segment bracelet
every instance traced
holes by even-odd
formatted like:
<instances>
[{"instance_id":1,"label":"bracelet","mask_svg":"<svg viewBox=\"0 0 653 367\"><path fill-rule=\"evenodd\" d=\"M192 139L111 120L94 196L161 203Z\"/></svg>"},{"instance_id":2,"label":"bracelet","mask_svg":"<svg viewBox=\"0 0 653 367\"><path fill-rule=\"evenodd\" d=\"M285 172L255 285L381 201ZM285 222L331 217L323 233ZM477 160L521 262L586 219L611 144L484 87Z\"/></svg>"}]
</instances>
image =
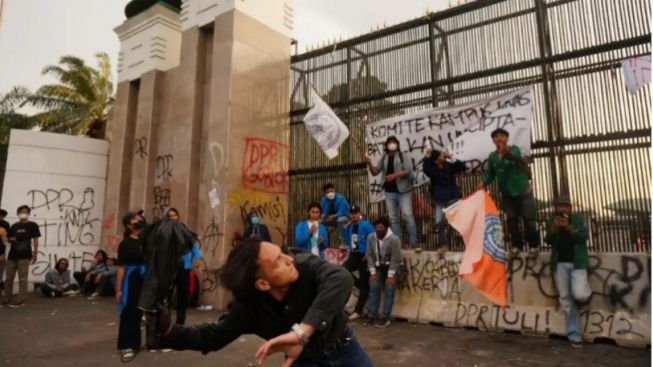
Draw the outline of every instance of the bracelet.
<instances>
[{"instance_id":1,"label":"bracelet","mask_svg":"<svg viewBox=\"0 0 653 367\"><path fill-rule=\"evenodd\" d=\"M298 337L300 343L302 347L307 345L309 341L309 337L304 333L299 324L294 324L291 329Z\"/></svg>"}]
</instances>

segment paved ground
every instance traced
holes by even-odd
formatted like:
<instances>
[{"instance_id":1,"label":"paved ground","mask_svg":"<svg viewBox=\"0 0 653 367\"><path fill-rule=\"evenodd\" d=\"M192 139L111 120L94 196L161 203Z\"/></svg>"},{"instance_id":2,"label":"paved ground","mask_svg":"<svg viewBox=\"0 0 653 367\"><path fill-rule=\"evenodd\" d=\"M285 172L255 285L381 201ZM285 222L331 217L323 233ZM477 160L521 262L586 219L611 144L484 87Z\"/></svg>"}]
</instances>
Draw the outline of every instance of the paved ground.
<instances>
[{"instance_id":1,"label":"paved ground","mask_svg":"<svg viewBox=\"0 0 653 367\"><path fill-rule=\"evenodd\" d=\"M384 331L354 323L354 328L362 345L368 352L376 367L407 366L624 366L651 366L650 350L628 349L608 344L587 344L581 349L574 349L563 339L529 337L511 333L488 333L475 330L459 329L396 322ZM3 325L0 329L0 366L85 366L121 366L115 347L117 331L116 304L109 297L93 303L82 298L66 299L46 299L34 296L28 299L27 305L21 309L0 308L0 319ZM255 336L244 336L224 350L204 356L197 352L140 353L130 365L165 367L170 366L193 367L214 366L245 367L262 341ZM204 312L190 310L189 324L213 320L219 315L216 311ZM279 357L268 362L264 366L280 366Z\"/></svg>"}]
</instances>

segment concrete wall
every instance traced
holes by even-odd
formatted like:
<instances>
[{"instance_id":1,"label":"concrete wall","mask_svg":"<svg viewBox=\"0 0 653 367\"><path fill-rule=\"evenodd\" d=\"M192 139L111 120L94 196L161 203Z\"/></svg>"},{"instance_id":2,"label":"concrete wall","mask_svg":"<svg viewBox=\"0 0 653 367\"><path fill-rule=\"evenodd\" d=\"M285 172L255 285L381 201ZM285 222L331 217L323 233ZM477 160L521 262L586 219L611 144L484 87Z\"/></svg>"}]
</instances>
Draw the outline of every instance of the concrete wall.
<instances>
[{"instance_id":1,"label":"concrete wall","mask_svg":"<svg viewBox=\"0 0 653 367\"><path fill-rule=\"evenodd\" d=\"M1 207L9 212L7 220L11 223L18 221L16 214L17 206L26 205L32 207L31 220L39 224L41 235L37 262L30 266L29 282L42 281L45 273L56 264L57 259L64 257L69 258L70 268L76 271L91 264L95 251L100 248L108 148L107 141L66 135L22 130L12 130L11 134Z\"/></svg>"},{"instance_id":2,"label":"concrete wall","mask_svg":"<svg viewBox=\"0 0 653 367\"><path fill-rule=\"evenodd\" d=\"M116 252L122 229L118 219L127 210L144 208L149 218L160 217L169 206L179 209L182 220L200 235L204 262L200 275L203 291L202 302L222 307L226 304L227 296L219 291L213 271L219 267L230 249L236 232L243 232L244 218L251 210L259 211L263 223L270 227L274 242L282 244L286 236L288 189L288 154L289 38L238 10L232 10L218 16L209 27L191 27L182 33L180 66L165 72L153 70L143 74L139 80L119 83L115 110L108 128L111 142L105 216L104 246L111 252ZM208 195L213 188L218 192L220 203L216 208L211 208Z\"/></svg>"},{"instance_id":3,"label":"concrete wall","mask_svg":"<svg viewBox=\"0 0 653 367\"><path fill-rule=\"evenodd\" d=\"M509 260L507 267L508 293L508 305L504 310L494 305L481 295L469 284L458 277L462 253L450 253L444 258L439 258L435 253L425 252L418 254L404 251L405 263L408 273L404 282L400 284L393 312L393 316L423 323L436 323L451 327L470 327L488 331L512 330L531 335L566 335L564 313L558 309L557 293L550 268L550 254L542 254L535 260L522 257ZM650 344L651 255L622 253L594 254L590 256L589 278L593 293L590 302L579 310L582 334L585 340L591 342L598 338L611 339L624 346L644 347ZM346 260L346 255L340 251L329 249L326 260L341 264Z\"/></svg>"}]
</instances>

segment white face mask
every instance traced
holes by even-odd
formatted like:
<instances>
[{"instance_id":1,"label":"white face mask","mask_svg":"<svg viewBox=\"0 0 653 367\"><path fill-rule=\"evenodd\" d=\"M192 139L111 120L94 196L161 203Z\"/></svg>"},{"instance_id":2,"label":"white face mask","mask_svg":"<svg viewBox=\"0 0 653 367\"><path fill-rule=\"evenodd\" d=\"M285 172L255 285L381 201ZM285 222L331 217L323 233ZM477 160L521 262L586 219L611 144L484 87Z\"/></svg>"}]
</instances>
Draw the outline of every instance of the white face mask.
<instances>
[{"instance_id":1,"label":"white face mask","mask_svg":"<svg viewBox=\"0 0 653 367\"><path fill-rule=\"evenodd\" d=\"M326 194L327 199L332 200L335 198L335 193L333 192L329 192L331 193Z\"/></svg>"},{"instance_id":2,"label":"white face mask","mask_svg":"<svg viewBox=\"0 0 653 367\"><path fill-rule=\"evenodd\" d=\"M396 151L397 149L397 144L395 143L389 143L387 147L389 151Z\"/></svg>"},{"instance_id":3,"label":"white face mask","mask_svg":"<svg viewBox=\"0 0 653 367\"><path fill-rule=\"evenodd\" d=\"M24 220L29 218L29 214L25 213L22 213L18 215L19 219Z\"/></svg>"}]
</instances>

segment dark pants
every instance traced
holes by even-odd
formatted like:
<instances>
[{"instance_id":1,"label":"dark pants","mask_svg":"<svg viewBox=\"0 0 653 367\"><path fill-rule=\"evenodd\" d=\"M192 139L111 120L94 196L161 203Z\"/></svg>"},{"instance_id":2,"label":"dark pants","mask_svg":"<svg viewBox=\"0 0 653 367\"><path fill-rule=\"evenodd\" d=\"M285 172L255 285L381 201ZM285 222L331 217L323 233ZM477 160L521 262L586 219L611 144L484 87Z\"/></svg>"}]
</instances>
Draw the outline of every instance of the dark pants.
<instances>
[{"instance_id":1,"label":"dark pants","mask_svg":"<svg viewBox=\"0 0 653 367\"><path fill-rule=\"evenodd\" d=\"M76 290L79 288L77 284L71 284L67 286L62 290L64 291L60 291L53 287L45 283L41 283L40 288L42 292L43 295L47 297L62 297L64 292L70 291L72 290Z\"/></svg>"},{"instance_id":2,"label":"dark pants","mask_svg":"<svg viewBox=\"0 0 653 367\"><path fill-rule=\"evenodd\" d=\"M326 354L323 358L317 359L310 358L303 355L291 365L294 367L373 367L373 365L369 358L358 342L352 330L348 328L346 332L346 341L332 352Z\"/></svg>"},{"instance_id":3,"label":"dark pants","mask_svg":"<svg viewBox=\"0 0 653 367\"><path fill-rule=\"evenodd\" d=\"M73 275L74 278L81 289L84 289L85 282L85 278L88 273L88 271L77 271L79 272L74 272Z\"/></svg>"},{"instance_id":4,"label":"dark pants","mask_svg":"<svg viewBox=\"0 0 653 367\"><path fill-rule=\"evenodd\" d=\"M177 270L176 284L177 296L176 319L176 323L181 325L185 324L186 315L186 311L188 306L189 300L189 276L190 270L187 270L180 266Z\"/></svg>"},{"instance_id":5,"label":"dark pants","mask_svg":"<svg viewBox=\"0 0 653 367\"><path fill-rule=\"evenodd\" d=\"M502 194L502 207L507 217L508 228L511 238L511 242L513 247L523 250L523 238L519 226L519 218L523 220L526 236L526 240L531 248L539 249L540 243L539 234L537 228L535 214L535 204L532 192L527 194L515 197L509 197Z\"/></svg>"},{"instance_id":6,"label":"dark pants","mask_svg":"<svg viewBox=\"0 0 653 367\"><path fill-rule=\"evenodd\" d=\"M102 296L115 296L115 277L111 276L104 275L100 280L100 281L95 288L95 292Z\"/></svg>"},{"instance_id":7,"label":"dark pants","mask_svg":"<svg viewBox=\"0 0 653 367\"><path fill-rule=\"evenodd\" d=\"M369 278L370 274L367 268L366 260L364 255L358 252L352 252L343 265L348 271L353 272L357 270L359 271L359 278L354 278L355 282L355 286L359 289L359 296L354 311L360 315L363 315L363 310L368 299L370 290Z\"/></svg>"},{"instance_id":8,"label":"dark pants","mask_svg":"<svg viewBox=\"0 0 653 367\"><path fill-rule=\"evenodd\" d=\"M140 324L142 315L142 311L138 307L138 303L143 283L143 281L138 271L133 271L128 279L123 280L129 282L129 295L122 294L128 297L125 307L120 317L120 321L117 345L119 350L131 348L136 351L140 349L141 341L141 329Z\"/></svg>"}]
</instances>

